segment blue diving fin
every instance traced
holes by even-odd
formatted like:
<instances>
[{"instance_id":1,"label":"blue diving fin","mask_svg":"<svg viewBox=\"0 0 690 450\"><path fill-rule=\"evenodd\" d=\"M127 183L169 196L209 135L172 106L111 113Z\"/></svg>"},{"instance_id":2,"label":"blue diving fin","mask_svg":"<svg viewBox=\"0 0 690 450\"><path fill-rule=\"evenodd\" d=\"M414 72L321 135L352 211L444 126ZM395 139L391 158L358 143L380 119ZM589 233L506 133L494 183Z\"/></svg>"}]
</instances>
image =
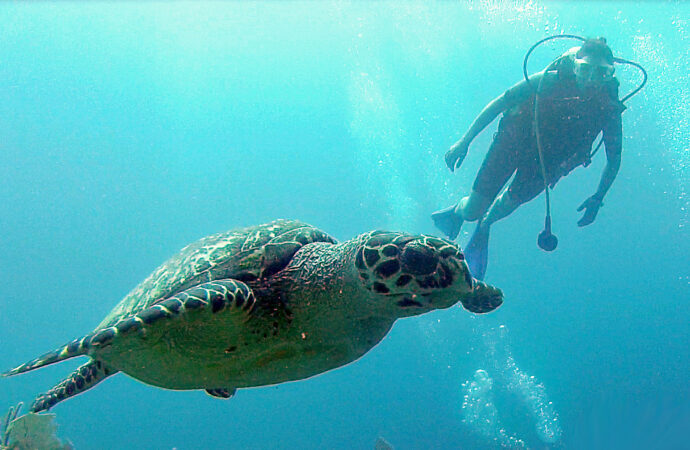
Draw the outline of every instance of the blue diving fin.
<instances>
[{"instance_id":1,"label":"blue diving fin","mask_svg":"<svg viewBox=\"0 0 690 450\"><path fill-rule=\"evenodd\" d=\"M479 280L483 280L486 272L488 260L488 246L490 230L490 226L479 222L473 234L464 251L465 258L468 264L472 276Z\"/></svg>"},{"instance_id":2,"label":"blue diving fin","mask_svg":"<svg viewBox=\"0 0 690 450\"><path fill-rule=\"evenodd\" d=\"M463 219L455 213L456 204L435 212L431 216L435 226L451 240L455 240L459 233L463 223Z\"/></svg>"}]
</instances>

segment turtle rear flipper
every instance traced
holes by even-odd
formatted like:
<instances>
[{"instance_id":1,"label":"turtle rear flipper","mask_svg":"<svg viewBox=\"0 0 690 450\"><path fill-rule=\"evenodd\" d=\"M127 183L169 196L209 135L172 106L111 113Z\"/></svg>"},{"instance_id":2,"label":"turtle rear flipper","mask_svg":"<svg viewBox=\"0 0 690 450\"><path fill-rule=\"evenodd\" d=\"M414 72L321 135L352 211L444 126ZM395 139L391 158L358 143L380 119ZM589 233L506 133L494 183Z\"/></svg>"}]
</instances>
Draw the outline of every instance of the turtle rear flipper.
<instances>
[{"instance_id":1,"label":"turtle rear flipper","mask_svg":"<svg viewBox=\"0 0 690 450\"><path fill-rule=\"evenodd\" d=\"M228 399L235 395L236 389L226 389L222 388L220 389L206 389L205 392L209 395L216 398L227 399Z\"/></svg>"},{"instance_id":2,"label":"turtle rear flipper","mask_svg":"<svg viewBox=\"0 0 690 450\"><path fill-rule=\"evenodd\" d=\"M89 389L107 377L117 372L117 370L112 369L100 361L93 360L77 369L67 378L47 392L37 397L29 411L36 413L47 410L59 402L65 399L76 395Z\"/></svg>"}]
</instances>

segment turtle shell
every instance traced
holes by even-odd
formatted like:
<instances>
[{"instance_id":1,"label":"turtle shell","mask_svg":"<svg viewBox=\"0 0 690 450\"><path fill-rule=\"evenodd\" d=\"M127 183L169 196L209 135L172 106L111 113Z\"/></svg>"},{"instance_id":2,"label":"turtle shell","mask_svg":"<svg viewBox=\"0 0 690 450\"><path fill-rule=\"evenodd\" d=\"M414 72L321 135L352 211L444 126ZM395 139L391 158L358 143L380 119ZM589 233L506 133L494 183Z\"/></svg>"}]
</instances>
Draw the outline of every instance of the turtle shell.
<instances>
[{"instance_id":1,"label":"turtle shell","mask_svg":"<svg viewBox=\"0 0 690 450\"><path fill-rule=\"evenodd\" d=\"M97 329L111 326L123 318L136 313L161 300L188 288L208 281L231 278L247 282L269 277L286 267L297 251L303 246L313 242L323 242L336 244L336 240L324 232L305 223L292 220L277 220L266 224L240 229L208 236L187 246L158 268L127 295L100 324Z\"/></svg>"}]
</instances>

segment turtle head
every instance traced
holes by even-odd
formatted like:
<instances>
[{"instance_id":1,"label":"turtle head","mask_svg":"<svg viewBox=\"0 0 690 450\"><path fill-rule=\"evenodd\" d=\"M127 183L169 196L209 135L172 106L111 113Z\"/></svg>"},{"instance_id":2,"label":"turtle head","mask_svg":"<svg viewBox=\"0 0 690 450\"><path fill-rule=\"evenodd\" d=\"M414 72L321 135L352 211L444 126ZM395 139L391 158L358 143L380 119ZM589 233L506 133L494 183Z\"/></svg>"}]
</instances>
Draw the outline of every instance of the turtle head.
<instances>
[{"instance_id":1,"label":"turtle head","mask_svg":"<svg viewBox=\"0 0 690 450\"><path fill-rule=\"evenodd\" d=\"M436 309L447 308L460 301L465 309L475 313L485 313L497 308L502 302L502 295L501 291L472 278L462 252L454 243L437 237L391 232L375 231L364 235L356 254L355 265L360 278L366 289L380 296L394 310L397 317L416 315Z\"/></svg>"}]
</instances>

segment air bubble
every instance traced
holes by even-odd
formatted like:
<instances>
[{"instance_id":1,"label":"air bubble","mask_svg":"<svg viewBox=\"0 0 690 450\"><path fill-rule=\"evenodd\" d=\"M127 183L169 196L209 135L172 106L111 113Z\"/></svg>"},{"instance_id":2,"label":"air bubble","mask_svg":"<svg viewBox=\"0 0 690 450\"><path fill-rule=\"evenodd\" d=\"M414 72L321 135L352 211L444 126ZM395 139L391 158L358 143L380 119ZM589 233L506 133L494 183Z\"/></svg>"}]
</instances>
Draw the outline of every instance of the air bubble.
<instances>
[{"instance_id":1,"label":"air bubble","mask_svg":"<svg viewBox=\"0 0 690 450\"><path fill-rule=\"evenodd\" d=\"M504 446L511 447L525 447L525 442L517 436L510 434L500 422L498 408L494 401L493 389L494 383L497 382L520 399L533 418L535 431L542 442L552 444L560 439L562 432L556 411L552 402L548 399L545 387L534 375L528 375L518 367L511 353L507 338L507 328L502 325L483 334L494 366L497 381L492 378L488 370L482 369L476 370L471 379L462 384L464 392L462 408L463 422L473 428L475 432Z\"/></svg>"}]
</instances>

